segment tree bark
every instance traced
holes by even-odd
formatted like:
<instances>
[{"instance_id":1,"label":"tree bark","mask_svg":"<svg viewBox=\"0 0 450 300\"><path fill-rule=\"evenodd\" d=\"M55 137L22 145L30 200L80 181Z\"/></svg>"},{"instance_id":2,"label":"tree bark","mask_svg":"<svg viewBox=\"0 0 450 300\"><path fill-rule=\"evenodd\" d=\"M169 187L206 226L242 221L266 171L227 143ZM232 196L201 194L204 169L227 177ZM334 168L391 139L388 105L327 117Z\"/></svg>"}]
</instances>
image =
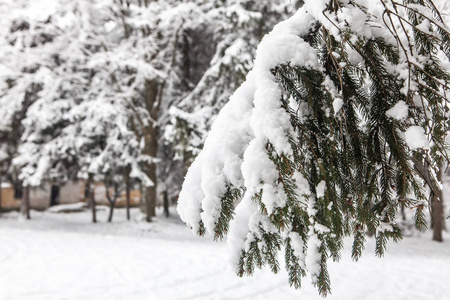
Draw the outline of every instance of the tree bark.
<instances>
[{"instance_id":1,"label":"tree bark","mask_svg":"<svg viewBox=\"0 0 450 300\"><path fill-rule=\"evenodd\" d=\"M166 189L163 193L163 201L164 209L164 213L166 217L167 218L168 218L170 214L169 211L169 202L168 193Z\"/></svg>"},{"instance_id":2,"label":"tree bark","mask_svg":"<svg viewBox=\"0 0 450 300\"><path fill-rule=\"evenodd\" d=\"M438 185L432 177L429 171L429 164L426 160L418 159L413 157L414 166L429 187L431 195L431 219L433 230L433 241L443 242L442 234L444 213L443 208L443 195L442 191ZM442 167L437 174L437 180L441 182L442 174Z\"/></svg>"},{"instance_id":3,"label":"tree bark","mask_svg":"<svg viewBox=\"0 0 450 300\"><path fill-rule=\"evenodd\" d=\"M145 101L146 109L148 112L151 123L144 128L144 133L145 145L142 153L151 159L144 162L143 170L148 177L153 182L153 186L145 186L145 205L146 221L151 222L152 217L156 216L156 201L157 197L156 193L157 181L156 165L153 159L157 157L158 147L158 126L157 121L159 112L160 98L159 100L160 84L157 78L145 81Z\"/></svg>"},{"instance_id":4,"label":"tree bark","mask_svg":"<svg viewBox=\"0 0 450 300\"><path fill-rule=\"evenodd\" d=\"M130 169L128 166L125 171L125 177L126 195L126 212L127 220L130 220Z\"/></svg>"},{"instance_id":5,"label":"tree bark","mask_svg":"<svg viewBox=\"0 0 450 300\"><path fill-rule=\"evenodd\" d=\"M90 192L90 197L89 195L91 209L92 217L92 222L95 223L97 222L96 217L96 205L95 200L94 191L93 188Z\"/></svg>"},{"instance_id":6,"label":"tree bark","mask_svg":"<svg viewBox=\"0 0 450 300\"><path fill-rule=\"evenodd\" d=\"M443 206L442 199L440 199L436 196L434 195L432 196L431 205L432 222L433 226L433 241L435 241L442 242L443 240L442 236L443 224Z\"/></svg>"},{"instance_id":7,"label":"tree bark","mask_svg":"<svg viewBox=\"0 0 450 300\"><path fill-rule=\"evenodd\" d=\"M105 179L105 184L106 194L110 207L108 219L109 224L111 221L112 223L113 214L115 206L116 201L119 195L118 191L118 187L116 183L114 183L114 196L112 197L110 196L108 184L107 186L106 181Z\"/></svg>"},{"instance_id":8,"label":"tree bark","mask_svg":"<svg viewBox=\"0 0 450 300\"><path fill-rule=\"evenodd\" d=\"M442 192L440 197L433 193L432 195L431 202L431 215L433 231L433 236L432 240L435 241L442 242L443 240L442 234L444 221L444 212L443 201ZM441 181L442 177L442 168L437 175L438 175L438 180Z\"/></svg>"},{"instance_id":9,"label":"tree bark","mask_svg":"<svg viewBox=\"0 0 450 300\"><path fill-rule=\"evenodd\" d=\"M412 157L412 162L413 160L415 170L416 170L431 190L431 192L435 195L440 199L442 199L442 192L438 185L436 183L432 178L428 169L429 165L427 161L422 161L421 157L420 159L419 159L415 157ZM440 175L438 175L438 180L440 180Z\"/></svg>"},{"instance_id":10,"label":"tree bark","mask_svg":"<svg viewBox=\"0 0 450 300\"><path fill-rule=\"evenodd\" d=\"M30 189L29 185L26 185L24 189L22 200L22 213L25 215L26 219L31 219L30 214L30 198L29 200Z\"/></svg>"},{"instance_id":11,"label":"tree bark","mask_svg":"<svg viewBox=\"0 0 450 300\"><path fill-rule=\"evenodd\" d=\"M96 206L94 193L93 178L93 174L89 174L87 185L88 190L89 188L88 195L88 203L91 209L92 218L92 222L95 223L97 222L96 217Z\"/></svg>"},{"instance_id":12,"label":"tree bark","mask_svg":"<svg viewBox=\"0 0 450 300\"><path fill-rule=\"evenodd\" d=\"M109 224L110 223L112 222L113 214L115 206L115 202L114 200L110 198L108 190L108 189L106 186L107 192L107 196L110 206L108 220Z\"/></svg>"},{"instance_id":13,"label":"tree bark","mask_svg":"<svg viewBox=\"0 0 450 300\"><path fill-rule=\"evenodd\" d=\"M115 202L111 202L113 203L110 203L110 208L109 212L108 221L110 223L112 222L113 214L115 206Z\"/></svg>"}]
</instances>

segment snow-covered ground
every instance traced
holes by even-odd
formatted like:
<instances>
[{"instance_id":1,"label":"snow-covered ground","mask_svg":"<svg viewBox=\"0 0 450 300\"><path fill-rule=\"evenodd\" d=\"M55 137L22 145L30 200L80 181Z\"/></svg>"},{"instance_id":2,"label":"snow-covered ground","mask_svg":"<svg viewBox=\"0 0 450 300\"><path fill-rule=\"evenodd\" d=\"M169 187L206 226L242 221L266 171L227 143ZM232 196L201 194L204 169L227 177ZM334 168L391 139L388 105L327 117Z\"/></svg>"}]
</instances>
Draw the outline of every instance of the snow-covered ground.
<instances>
[{"instance_id":1,"label":"snow-covered ground","mask_svg":"<svg viewBox=\"0 0 450 300\"><path fill-rule=\"evenodd\" d=\"M227 264L227 247L225 242L213 242L207 238L197 238L174 214L168 219L160 216L151 224L139 221L140 213L133 209L133 221L125 222L125 211L117 209L113 224L105 223L107 210L99 210L99 224L89 223L89 212L76 212L68 214L45 212L32 212L32 221L19 219L17 213L3 214L0 218L0 299L153 299L157 300L180 299L322 299L308 281L305 277L302 290L289 289L285 272L274 276L269 270L257 271L253 277L237 278ZM345 248L341 262L329 264L333 293L328 299L362 300L367 299L434 299L450 299L450 235L445 236L447 241L443 243L434 243L430 241L431 232L406 238L399 244L389 243L386 257L379 259L373 255L374 240L368 237L367 250L358 264L350 260L350 247Z\"/></svg>"}]
</instances>

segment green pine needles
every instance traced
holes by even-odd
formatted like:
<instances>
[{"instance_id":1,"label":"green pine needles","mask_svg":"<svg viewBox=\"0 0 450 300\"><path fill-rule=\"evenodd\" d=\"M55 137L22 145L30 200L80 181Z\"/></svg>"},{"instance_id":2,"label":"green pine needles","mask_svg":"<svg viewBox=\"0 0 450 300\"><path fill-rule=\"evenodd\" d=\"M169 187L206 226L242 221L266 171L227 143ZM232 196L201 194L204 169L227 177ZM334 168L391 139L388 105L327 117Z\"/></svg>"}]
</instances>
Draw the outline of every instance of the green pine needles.
<instances>
[{"instance_id":1,"label":"green pine needles","mask_svg":"<svg viewBox=\"0 0 450 300\"><path fill-rule=\"evenodd\" d=\"M375 235L377 256L384 254L388 240L399 241L403 235L395 220L401 207L415 209L415 227L423 231L427 226L425 214L430 195L441 195L436 178L440 167L448 162L446 135L448 131L448 70L450 54L449 33L432 1L411 0L399 2L384 0L375 1L367 7L369 1L322 1L308 1L294 17L274 29L258 48L258 53L283 53L283 57L268 63L268 55L257 56L254 69L243 86L234 95L242 101L231 100L209 135L226 132L224 138L241 133L242 141L206 142L204 150L188 174L180 199L179 210L183 219L191 225L200 218L216 239L228 234L238 276L251 275L256 267L267 265L275 272L279 271L278 252L283 251L290 284L297 288L301 287L301 278L308 274L323 296L331 291L327 263L328 259L340 260L344 237L353 236L352 258L357 261L363 252L367 231ZM248 105L249 117L238 127L221 126L237 116L236 107ZM293 27L300 39L291 53L285 48ZM268 89L269 80L278 86L278 98L265 96L277 88ZM225 156L209 154L225 148L234 154ZM194 176L201 192L194 195L188 191L195 189ZM279 123L272 128L271 117L277 116ZM234 216L229 230L223 223ZM215 187L216 198L211 197L211 187ZM258 118L266 118L262 129ZM213 185L210 176L217 176ZM299 59L298 51L304 51Z\"/></svg>"}]
</instances>

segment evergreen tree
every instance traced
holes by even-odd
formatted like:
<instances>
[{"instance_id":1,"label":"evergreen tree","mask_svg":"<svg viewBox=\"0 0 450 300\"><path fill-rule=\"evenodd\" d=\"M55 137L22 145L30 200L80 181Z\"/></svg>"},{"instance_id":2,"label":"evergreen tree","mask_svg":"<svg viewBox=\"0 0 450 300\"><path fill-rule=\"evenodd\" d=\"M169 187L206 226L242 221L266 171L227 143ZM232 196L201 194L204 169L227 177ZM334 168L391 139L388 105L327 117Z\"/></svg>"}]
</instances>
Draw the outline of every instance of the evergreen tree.
<instances>
[{"instance_id":1,"label":"evergreen tree","mask_svg":"<svg viewBox=\"0 0 450 300\"><path fill-rule=\"evenodd\" d=\"M14 13L9 21L12 25L25 23L18 32L4 37L12 41L11 46L22 51L11 62L5 61L5 66L22 70L16 74L4 71L5 82L12 82L11 86L5 86L1 100L5 105L3 127L15 146L9 156L18 172L20 178L26 185L39 186L45 181L61 183L71 179L103 180L106 176L108 181L132 177L148 185L153 184L142 170L143 161L149 161L141 152L141 141L133 126L133 119L146 114L132 107L133 97L142 92L139 88L146 76L151 77L153 69L144 64L137 70L139 56L128 57L130 47L140 54L149 53L146 40L132 48L130 43L121 43L121 36L125 35L126 26L122 26L121 10L108 1L93 4L88 2L72 3L61 0L55 8L42 14L36 19L28 15L25 22ZM36 87L32 94L30 87ZM6 46L5 52L12 51ZM48 37L43 42L41 36ZM94 211L95 202L91 202Z\"/></svg>"},{"instance_id":2,"label":"evergreen tree","mask_svg":"<svg viewBox=\"0 0 450 300\"><path fill-rule=\"evenodd\" d=\"M441 165L448 162L448 146L445 141L448 128L448 92L450 47L449 34L440 14L431 0L408 0L400 2L391 0L309 0L293 17L279 24L262 41L258 47L253 69L219 114L200 153L189 170L182 188L178 209L182 219L200 235L208 233L218 240L227 235L234 267L238 275L252 274L255 268L268 265L275 274L280 268L277 255L283 248L290 284L298 288L302 277L308 274L323 296L330 292L330 281L327 266L328 259L340 260L344 236L353 236L352 259L358 260L364 247L366 231L374 232L376 241L375 255L383 256L388 239L399 241L403 235L396 223L396 212L401 207L414 208L416 229L426 229L425 210L429 202L424 184L430 188L432 195L440 195L440 190L436 175Z\"/></svg>"},{"instance_id":3,"label":"evergreen tree","mask_svg":"<svg viewBox=\"0 0 450 300\"><path fill-rule=\"evenodd\" d=\"M262 37L281 19L285 19L295 11L295 6L293 2L284 0L272 1L266 0L262 1L238 0L228 1L225 5L219 1L211 1L211 7L206 12L209 27L204 25L188 32L188 41L190 45L190 53L187 53L188 69L190 73L187 79L193 88L187 90L170 109L169 114L171 121L165 133L166 140L171 143L177 159L182 159L186 168L190 165L203 146L207 133L221 108L225 105L232 93L245 80L245 76L252 67L256 48ZM199 61L198 57L210 57L205 62Z\"/></svg>"},{"instance_id":4,"label":"evergreen tree","mask_svg":"<svg viewBox=\"0 0 450 300\"><path fill-rule=\"evenodd\" d=\"M70 51L70 40L75 31L71 30L64 37L60 32L66 28L67 22L62 21L70 18L71 14L67 14L62 18L59 4L48 8L43 14L36 14L36 7L31 6L29 11L20 6L25 2L12 2L3 3L0 9L2 17L1 26L5 29L0 32L0 39L2 46L0 50L0 140L4 155L0 162L3 175L16 186L20 186L23 182L19 179L21 170L14 165L13 161L21 144L21 137L25 130L24 123L29 109L39 98L46 102L54 96L61 81L60 72L60 52L64 57L64 50ZM64 83L67 89L73 79L70 75ZM42 126L49 126L48 119L42 122ZM54 19L49 17L54 12ZM59 109L63 109L63 105L59 105Z\"/></svg>"}]
</instances>

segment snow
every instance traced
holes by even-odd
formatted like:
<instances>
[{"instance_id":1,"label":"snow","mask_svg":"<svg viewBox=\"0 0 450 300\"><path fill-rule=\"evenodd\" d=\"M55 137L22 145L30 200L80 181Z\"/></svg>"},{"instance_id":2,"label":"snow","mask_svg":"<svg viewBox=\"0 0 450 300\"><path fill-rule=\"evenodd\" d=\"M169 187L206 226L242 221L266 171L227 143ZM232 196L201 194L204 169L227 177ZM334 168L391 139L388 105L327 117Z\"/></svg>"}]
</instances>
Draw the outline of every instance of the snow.
<instances>
[{"instance_id":1,"label":"snow","mask_svg":"<svg viewBox=\"0 0 450 300\"><path fill-rule=\"evenodd\" d=\"M302 269L306 269L305 259L304 250L304 243L302 239L298 233L294 232L290 232L289 235L290 240L292 248L293 248L295 256L299 259L299 264Z\"/></svg>"},{"instance_id":2,"label":"snow","mask_svg":"<svg viewBox=\"0 0 450 300\"><path fill-rule=\"evenodd\" d=\"M235 92L217 118L205 142L204 149L188 172L180 195L178 209L182 219L195 230L199 227L194 222L202 221L207 231L212 235L218 223L222 208L221 199L228 187L245 189L244 199L237 205L235 219L250 221L249 225L242 222L232 222L230 226L230 238L233 242L230 248L236 250L238 254L252 241L254 235L260 236L259 224L270 232L273 224L254 207L249 212L237 208L247 206L253 195L262 191L262 200L269 212L284 205L287 197L281 186L274 186L279 174L275 165L267 156L267 143L271 143L278 152L288 156L293 153L288 136L294 136L289 114L281 105L280 99L282 91L270 69L284 63L320 69L318 56L311 46L300 37L308 32L313 20L311 16L298 13L293 17L274 26L273 31L264 37L257 49L253 70L248 74L245 82ZM251 230L244 235L239 226ZM239 219L239 213L244 215ZM240 241L242 245L236 245Z\"/></svg>"},{"instance_id":3,"label":"snow","mask_svg":"<svg viewBox=\"0 0 450 300\"><path fill-rule=\"evenodd\" d=\"M82 202L78 202L78 203L67 204L57 205L51 207L47 210L48 212L57 213L67 213L81 211L87 208L87 204Z\"/></svg>"},{"instance_id":4,"label":"snow","mask_svg":"<svg viewBox=\"0 0 450 300\"><path fill-rule=\"evenodd\" d=\"M319 197L319 198L324 196L325 195L326 183L326 182L322 180L317 186L316 189L316 196Z\"/></svg>"},{"instance_id":5,"label":"snow","mask_svg":"<svg viewBox=\"0 0 450 300\"><path fill-rule=\"evenodd\" d=\"M148 226L136 221L115 232L118 226L87 225L88 214L84 212L75 215L85 222L75 223L60 216L49 216L50 212L71 212L85 209L80 205L53 208L45 213L34 213L39 220L28 223L16 221L13 213L0 222L5 238L13 241L3 240L7 270L11 259L10 270L0 278L5 298L38 297L67 297L67 292L77 298L94 297L122 298L130 296L168 299L172 297L203 298L219 298L236 287L243 289L225 298L242 297L257 298L266 294L253 294L262 284L257 279L251 291L239 283L215 278L222 276L227 268L221 263L211 263L217 254L225 255L225 245L201 242L180 232L178 220L160 220ZM356 0L357 4L367 5L367 14L357 5L347 5L350 1L342 1L343 7L336 16L323 12L329 0L307 0L305 6L293 17L275 27L272 33L264 37L257 51L254 69L218 118L205 145L205 151L198 156L187 176L178 208L181 217L194 231L198 231L201 221L210 233L214 232L222 211L221 199L229 187L247 191L236 209L236 217L231 223L229 245L234 266L241 250L247 250L250 243L261 236L260 227L269 232L277 230L251 197L261 192L261 201L270 215L277 208L285 206L287 197L281 185L277 181L279 175L275 165L267 156L268 145L273 146L278 154L292 155L290 136L294 136L290 116L281 105L282 91L270 69L282 63L320 70L319 56L303 38L316 20L322 22L339 43L342 28L348 28L365 37L386 37L387 31L376 24L381 22L380 2L371 5L369 0ZM24 86L33 80L43 85L43 89L28 111L28 119L24 121L25 133L15 164L23 166L21 177L27 184L39 185L55 161L79 150L92 137L103 134L108 143L106 149L94 149L81 164L80 176L88 171L99 174L121 167L121 162L133 165L131 175L151 185L150 181L138 167L138 162L155 160L139 154L139 142L128 128L127 99L134 94L138 83L130 85L123 69L130 67L139 75L135 82L153 78L169 79L168 64L162 63L161 71L146 62L146 55L156 51L152 46L144 47L140 38L125 43L114 50L100 50L96 53L81 55L83 42L98 43L97 37L86 38L87 31L77 29L90 23L87 12L95 7L84 3L80 12L86 20L78 22L73 13L60 13L56 0L47 1L39 0L23 11L24 17L44 21L51 14L56 24L72 33L66 37L56 35L57 46L41 45L43 53L52 50L63 53L62 58L73 58L67 65L93 69L92 89L77 108L70 100L58 102L59 91L71 89L70 82L78 76L63 79L58 72L42 64L35 75L25 75L9 93L0 97L5 113L0 128L6 128L22 105L23 94ZM185 3L166 13L160 14L158 32L173 32L175 28L185 29L198 21L206 24L209 18L194 5ZM318 277L320 236L330 230L315 220L314 194L307 210L311 218L307 265L312 277ZM74 124L61 130L65 135L73 137L78 128L85 128L72 140L64 136L40 149L32 144L41 137L37 133L69 121ZM50 55L42 56L30 49L28 38L19 32L16 49L23 43L24 52L11 66L33 67L33 61L49 61ZM412 126L404 134L405 142L413 149L430 147L423 127ZM238 39L226 47L220 65L234 65L235 57L248 50L244 39ZM230 17L235 14L239 24L248 23L251 19L262 20L262 14L245 10L238 0L231 6ZM389 117L403 122L408 116L408 106L401 100L385 114ZM105 48L120 35L113 34L122 27L113 22L97 29L111 33L107 41L101 43ZM335 115L342 109L343 101L332 84L325 84L334 100L332 104ZM300 199L308 193L307 181L298 172L293 174ZM136 30L147 24L145 14L137 12L135 18L129 20ZM306 251L298 236L289 232L297 256ZM398 77L406 83L411 74L402 63L397 69L392 67ZM25 271L45 268L48 281L40 281ZM278 281L264 275L255 275L267 282L262 285L270 287L275 283L286 284L286 275ZM116 88L106 88L109 76L116 73L122 74ZM203 108L196 113L184 119L213 114L213 109ZM354 50L348 57L350 63L359 64L362 58ZM324 197L326 184L323 180L317 188L317 197ZM191 14L200 17L184 26L185 19L178 16ZM13 72L9 65L1 66L1 77ZM202 267L195 265L200 242ZM74 270L75 275L56 276L62 270ZM309 111L300 105L299 117L308 116ZM105 295L101 284L106 284L114 294ZM208 282L196 281L192 274L198 274ZM424 22L418 26L428 32L429 23ZM92 19L98 21L111 15L106 13ZM209 70L211 74L218 73L219 64ZM126 146L135 146L133 153L126 153ZM192 270L177 270L192 263ZM345 69L348 62L341 61L338 66ZM16 291L15 279L22 283ZM123 135L122 144L117 141L118 135ZM339 278L349 278L348 274L339 274ZM85 279L85 270L93 270ZM8 45L4 53L14 50ZM341 58L339 53L333 52L336 59ZM112 124L115 129L104 132ZM247 62L251 56L247 55L242 61ZM207 290L218 283L216 290ZM390 229L382 224L381 231ZM140 249L128 249L130 244ZM135 269L144 264L145 270ZM39 244L56 246L45 248ZM52 108L42 113L44 107ZM125 114L116 116L118 110ZM233 71L240 70L241 63ZM60 229L60 221L66 222ZM134 269L126 269L129 263ZM128 263L115 264L123 260Z\"/></svg>"},{"instance_id":6,"label":"snow","mask_svg":"<svg viewBox=\"0 0 450 300\"><path fill-rule=\"evenodd\" d=\"M320 62L318 51L308 41L307 35L312 29L319 22L337 42L342 42L353 49L362 37L369 39L380 38L393 45L399 42L392 34L392 29L384 23L384 2L378 1L359 0L354 2L343 1L336 13L327 10L328 0L307 0L297 13L288 19L277 24L271 32L264 36L257 48L253 68L248 74L246 80L231 98L229 102L219 114L205 142L205 146L188 173L180 195L178 210L183 220L196 231L200 225L194 224L200 222L204 224L207 232L214 234L219 224L223 222L220 218L223 213L232 214L222 208L222 201L227 190L231 187L245 192L240 202L236 204L234 219L230 224L230 229L228 233L233 264L237 266L238 256L248 249L248 245L262 236L261 227L269 230L274 221L268 218L277 208L285 206L287 197L284 188L279 179L280 172L268 152L293 159L294 150L291 145L296 143L297 136L291 122L291 115L282 105L283 91L273 72L275 67L284 64L313 70L324 73L323 66ZM309 199L308 214L312 224L308 234L310 247L305 247L308 271L314 279L319 276L320 267L317 263L323 258L319 252L321 234L330 230L315 220L316 209L314 195ZM386 69L405 83L405 93L415 89L414 83L406 85L411 74L406 66L409 61L401 52L400 62L394 66L386 64ZM427 137L420 126L412 126L404 134L406 143L412 148L429 148ZM323 83L333 100L332 107L336 116L342 108L344 103L343 96L338 93L331 80L327 79ZM389 117L402 122L408 118L408 106L401 100L385 114ZM347 64L352 62L361 66L361 57L355 51L351 51L348 61L337 61L339 68L348 68ZM300 121L309 114L309 110L299 104L296 111ZM317 186L317 197L323 197L325 193L325 181ZM261 208L251 202L255 195L260 196ZM335 59L346 59L345 55L334 52ZM342 32L352 31L352 33L342 41ZM407 44L406 34L397 38ZM307 194L300 192L299 201L305 200L301 196ZM422 65L420 57L415 63ZM400 25L395 21L392 26ZM400 15L406 15L403 10Z\"/></svg>"},{"instance_id":7,"label":"snow","mask_svg":"<svg viewBox=\"0 0 450 300\"><path fill-rule=\"evenodd\" d=\"M396 120L403 121L407 119L408 115L408 105L402 100L398 101L393 107L389 109L386 113L387 116Z\"/></svg>"},{"instance_id":8,"label":"snow","mask_svg":"<svg viewBox=\"0 0 450 300\"><path fill-rule=\"evenodd\" d=\"M321 262L322 256L320 252L321 243L322 243L317 234L311 234L313 231L313 227L311 224L310 229L310 236L308 240L307 245L308 250L306 254L305 264L311 278L311 281L317 283L321 272Z\"/></svg>"},{"instance_id":9,"label":"snow","mask_svg":"<svg viewBox=\"0 0 450 300\"><path fill-rule=\"evenodd\" d=\"M11 188L11 184L6 182L2 182L0 186L1 189Z\"/></svg>"},{"instance_id":10,"label":"snow","mask_svg":"<svg viewBox=\"0 0 450 300\"><path fill-rule=\"evenodd\" d=\"M421 148L428 149L430 146L426 135L425 134L424 129L420 126L412 126L408 128L404 134L404 137L405 141L410 148L414 149Z\"/></svg>"},{"instance_id":11,"label":"snow","mask_svg":"<svg viewBox=\"0 0 450 300\"><path fill-rule=\"evenodd\" d=\"M333 102L333 108L335 115L338 113L343 106L344 103L342 98L335 98Z\"/></svg>"},{"instance_id":12,"label":"snow","mask_svg":"<svg viewBox=\"0 0 450 300\"><path fill-rule=\"evenodd\" d=\"M221 135L210 135L205 142L205 146L213 150L208 153L200 154L196 159L188 172L181 192L178 210L182 219L189 225L195 229L197 225L193 223L198 222L199 210L193 210L192 208L202 208L204 212L201 217L208 231L213 232L215 226L215 222L220 214L221 205L219 200L225 191L226 184L239 185L242 180L241 172L239 168L242 163L242 159L241 155L249 140L248 131L246 123L251 109L251 95L248 91L253 89L251 81L241 86L231 98L229 103L222 109L222 113L217 118L211 130L221 131ZM184 212L185 207L190 209ZM224 132L222 128L228 128ZM201 206L197 202L201 200ZM206 169L202 164L209 167ZM196 200L188 201L192 199Z\"/></svg>"},{"instance_id":13,"label":"snow","mask_svg":"<svg viewBox=\"0 0 450 300\"><path fill-rule=\"evenodd\" d=\"M250 221L258 210L258 206L255 202L251 200L251 195L248 193L246 193L241 201L239 206L236 207L236 215L234 219L230 223L230 229L233 233L233 235L229 235L227 241L229 252L229 262L234 270L238 269L238 265L240 260L241 251L245 250L245 245L247 241L251 240L251 236L249 233L249 227Z\"/></svg>"},{"instance_id":14,"label":"snow","mask_svg":"<svg viewBox=\"0 0 450 300\"><path fill-rule=\"evenodd\" d=\"M32 211L32 221L19 220L16 213L3 213L0 219L0 263L2 270L0 274L0 300L41 299L155 299L176 300L245 299L250 300L287 299L322 299L308 280L304 280L300 291L288 287L287 274L283 271L275 276L268 270L257 271L253 277L238 278L230 269L226 260L228 250L224 242L215 242L193 236L187 227L174 215L169 218L157 217L154 223L141 223L138 210L132 210L132 221L126 223L124 209L116 209L114 222L110 224L101 222L106 219L107 210L99 211L100 224L89 223L89 212L62 214ZM375 240L369 236L365 252L357 264L350 260L351 241L346 240L342 262L328 264L332 282L332 293L326 299L366 300L371 299L416 300L422 299L445 300L450 292L450 267L450 248L448 242L434 243L430 241L431 232L403 239L399 244L389 244L385 257L380 259L370 253L375 246Z\"/></svg>"}]
</instances>

